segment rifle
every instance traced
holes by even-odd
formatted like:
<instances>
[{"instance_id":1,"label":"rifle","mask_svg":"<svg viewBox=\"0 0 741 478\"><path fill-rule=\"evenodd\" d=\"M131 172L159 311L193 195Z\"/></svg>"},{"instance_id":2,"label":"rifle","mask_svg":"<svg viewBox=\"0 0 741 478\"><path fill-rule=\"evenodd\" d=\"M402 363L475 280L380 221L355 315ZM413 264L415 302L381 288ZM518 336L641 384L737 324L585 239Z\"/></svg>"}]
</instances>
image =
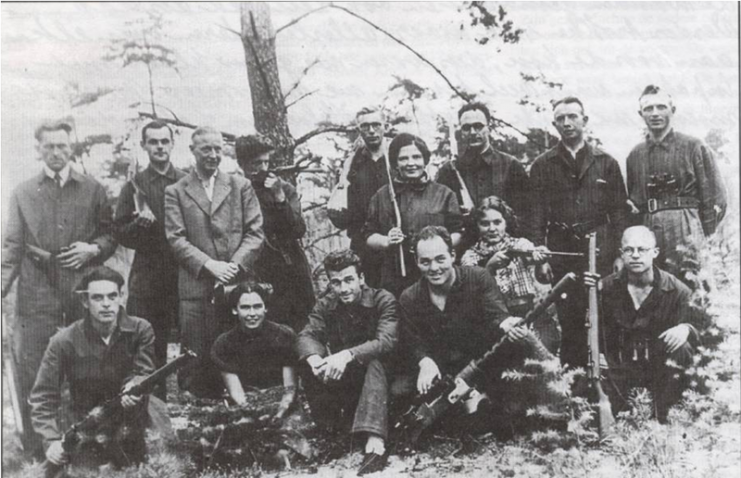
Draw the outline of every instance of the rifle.
<instances>
[{"instance_id":1,"label":"rifle","mask_svg":"<svg viewBox=\"0 0 741 478\"><path fill-rule=\"evenodd\" d=\"M409 442L413 444L418 440L422 432L428 428L453 405L471 396L475 391L475 387L483 375L482 368L495 357L499 350L507 339L505 335L494 346L481 357L473 360L453 378L446 376L436 381L428 393L415 399L411 405L395 424L395 428L401 428L408 433ZM543 315L551 304L564 297L567 290L576 280L576 274L569 273L564 276L538 304L522 319L518 325L529 325Z\"/></svg>"},{"instance_id":2,"label":"rifle","mask_svg":"<svg viewBox=\"0 0 741 478\"><path fill-rule=\"evenodd\" d=\"M121 409L121 398L126 395L140 396L149 394L160 381L183 366L189 360L198 357L195 353L189 350L185 349L183 353L175 359L158 369L138 383L89 411L85 417L71 426L62 436L62 446L67 454L72 453L75 447L83 442L86 436L93 435L100 426L112 420L118 416ZM64 465L56 465L47 460L42 464L45 472L45 478L61 478L65 476Z\"/></svg>"},{"instance_id":3,"label":"rifle","mask_svg":"<svg viewBox=\"0 0 741 478\"><path fill-rule=\"evenodd\" d=\"M588 375L590 386L590 401L596 409L596 417L600 442L609 439L612 434L615 423L609 399L602 389L600 381L601 377L600 363L598 301L597 290L596 286L589 288L589 295L587 319L589 356ZM596 233L592 232L589 236L589 272L596 275Z\"/></svg>"},{"instance_id":4,"label":"rifle","mask_svg":"<svg viewBox=\"0 0 741 478\"><path fill-rule=\"evenodd\" d=\"M461 200L460 208L464 211L464 215L470 214L475 207L474 202L462 177L456 165L458 153L458 148L457 139L455 135L455 120L453 116L449 123L449 132L451 157L450 161L451 167L457 178L460 186Z\"/></svg>"},{"instance_id":5,"label":"rifle","mask_svg":"<svg viewBox=\"0 0 741 478\"><path fill-rule=\"evenodd\" d=\"M12 354L4 359L5 376L8 388L12 408L13 416L18 434L22 436L24 435L24 427L23 418L20 407L20 403L17 384L17 375Z\"/></svg>"},{"instance_id":6,"label":"rifle","mask_svg":"<svg viewBox=\"0 0 741 478\"><path fill-rule=\"evenodd\" d=\"M385 154L384 156L389 184L388 183L390 197L394 211L396 226L401 229L402 225L400 209L398 203L395 192L392 179L390 163L388 158L388 154ZM399 256L401 277L406 277L406 268L403 245L403 242L399 244Z\"/></svg>"}]
</instances>

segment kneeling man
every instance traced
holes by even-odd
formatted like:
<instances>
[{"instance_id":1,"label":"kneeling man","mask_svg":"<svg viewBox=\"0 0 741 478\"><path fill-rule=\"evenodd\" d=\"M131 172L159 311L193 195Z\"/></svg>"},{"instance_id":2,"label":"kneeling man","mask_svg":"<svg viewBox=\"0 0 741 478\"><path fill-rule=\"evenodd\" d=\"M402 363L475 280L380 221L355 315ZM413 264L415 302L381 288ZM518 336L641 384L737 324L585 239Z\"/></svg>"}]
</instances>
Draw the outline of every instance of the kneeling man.
<instances>
[{"instance_id":1,"label":"kneeling man","mask_svg":"<svg viewBox=\"0 0 741 478\"><path fill-rule=\"evenodd\" d=\"M365 458L357 474L371 473L383 469L387 459L385 447L388 425L388 380L385 360L396 345L398 317L396 301L392 294L384 290L371 288L366 285L358 256L348 249L330 254L323 260L332 293L318 302L309 316L309 323L299 334L297 345L302 380L313 418L321 426L333 428L342 421L352 419L351 433L366 434Z\"/></svg>"},{"instance_id":2,"label":"kneeling man","mask_svg":"<svg viewBox=\"0 0 741 478\"><path fill-rule=\"evenodd\" d=\"M680 399L685 384L682 369L691 364L695 346L699 344L699 330L704 327L705 315L691 304L691 290L673 275L655 266L654 261L659 254L654 233L644 225L626 228L622 238L620 251L625 265L622 271L609 276L602 281L601 300L602 304L601 329L603 340L601 346L608 362L610 379L606 388L615 412L627 408L630 388L646 387L653 396L655 417L662 422L666 421L668 409Z\"/></svg>"},{"instance_id":3,"label":"kneeling man","mask_svg":"<svg viewBox=\"0 0 741 478\"><path fill-rule=\"evenodd\" d=\"M81 420L94 408L134 385L154 371L154 333L151 325L144 319L128 316L122 307L124 279L119 273L105 266L98 266L84 275L76 290L86 311L86 316L60 331L51 338L30 396L31 416L34 429L43 439L47 460L58 467L72 460L74 464L123 466L143 461L145 453L144 429L148 421L146 402L141 396L124 395L121 399L122 413L116 417L102 417L100 433L81 433L76 447L81 453L70 453L62 447L63 430L57 420L62 398L62 384L67 380L71 394L71 410L70 425Z\"/></svg>"}]
</instances>

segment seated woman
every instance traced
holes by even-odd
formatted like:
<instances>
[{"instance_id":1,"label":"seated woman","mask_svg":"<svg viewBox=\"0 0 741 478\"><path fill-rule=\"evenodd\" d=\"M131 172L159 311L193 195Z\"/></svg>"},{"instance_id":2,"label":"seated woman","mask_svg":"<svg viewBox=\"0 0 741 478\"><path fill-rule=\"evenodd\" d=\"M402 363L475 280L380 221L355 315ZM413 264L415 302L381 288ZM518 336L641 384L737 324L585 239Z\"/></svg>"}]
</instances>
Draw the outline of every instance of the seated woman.
<instances>
[{"instance_id":1,"label":"seated woman","mask_svg":"<svg viewBox=\"0 0 741 478\"><path fill-rule=\"evenodd\" d=\"M294 365L296 361L294 349L296 335L290 327L265 320L269 298L272 293L272 285L249 280L239 283L229 296L229 303L233 313L238 319L238 324L231 330L221 335L215 342L211 351L212 360L220 371L230 398L239 405L245 404L245 388L249 387L262 389L282 385L286 388L275 418L279 419L286 415L296 398L296 377Z\"/></svg>"},{"instance_id":2,"label":"seated woman","mask_svg":"<svg viewBox=\"0 0 741 478\"><path fill-rule=\"evenodd\" d=\"M478 239L477 243L465 252L461 258L461 265L485 267L495 280L504 298L508 309L513 316L523 317L533 308L536 291L533 271L529 266L533 264L540 268L545 263L547 250L544 246L536 247L527 239L517 237L518 221L514 211L502 200L494 195L484 199L474 212L474 221L476 225ZM544 344L551 352L555 352L559 339L556 325L553 320L544 318L536 322L535 328Z\"/></svg>"},{"instance_id":3,"label":"seated woman","mask_svg":"<svg viewBox=\"0 0 741 478\"><path fill-rule=\"evenodd\" d=\"M383 261L380 287L389 291L397 297L409 286L419 279L419 272L416 266L410 244L412 237L426 226L444 226L450 233L454 246L459 243L463 226L463 220L455 193L447 187L431 180L424 169L430 159L430 152L425 142L420 138L407 133L401 133L389 144L389 160L391 164L397 164L393 186L401 218L401 228L397 224L394 205L391 199L389 185L383 186L371 199L363 232L368 247L383 254ZM406 271L404 276L401 271L400 248L403 254Z\"/></svg>"}]
</instances>

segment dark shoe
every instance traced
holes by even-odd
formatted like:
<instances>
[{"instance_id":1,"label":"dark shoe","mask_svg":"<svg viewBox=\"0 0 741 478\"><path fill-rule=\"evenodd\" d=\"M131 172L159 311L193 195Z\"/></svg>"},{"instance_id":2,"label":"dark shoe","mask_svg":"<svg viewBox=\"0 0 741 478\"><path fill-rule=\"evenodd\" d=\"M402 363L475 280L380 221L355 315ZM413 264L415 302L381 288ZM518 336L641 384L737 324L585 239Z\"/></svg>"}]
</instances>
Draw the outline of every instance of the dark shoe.
<instances>
[{"instance_id":1,"label":"dark shoe","mask_svg":"<svg viewBox=\"0 0 741 478\"><path fill-rule=\"evenodd\" d=\"M375 453L368 453L364 454L364 458L359 468L358 467L357 475L360 476L376 472L381 471L385 468L388 462L388 451L383 455L379 455Z\"/></svg>"}]
</instances>

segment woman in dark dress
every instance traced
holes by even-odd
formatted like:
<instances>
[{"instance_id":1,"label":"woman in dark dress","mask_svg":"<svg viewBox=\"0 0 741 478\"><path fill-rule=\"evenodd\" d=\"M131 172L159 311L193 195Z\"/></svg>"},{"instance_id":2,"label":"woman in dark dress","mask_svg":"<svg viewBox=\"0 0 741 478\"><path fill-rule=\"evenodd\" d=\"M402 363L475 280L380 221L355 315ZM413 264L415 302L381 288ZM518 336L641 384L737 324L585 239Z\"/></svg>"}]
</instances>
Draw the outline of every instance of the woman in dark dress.
<instances>
[{"instance_id":1,"label":"woman in dark dress","mask_svg":"<svg viewBox=\"0 0 741 478\"><path fill-rule=\"evenodd\" d=\"M398 297L404 289L418 280L419 274L411 247L413 236L426 226L442 226L447 228L455 246L460 240L463 224L463 220L455 193L446 186L436 183L430 179L425 169L430 159L430 151L422 139L407 133L401 133L389 144L389 162L397 165L393 180L393 186L401 218L401 228L397 224L390 190L388 185L382 187L371 199L364 231L367 247L383 255L380 287L389 291ZM402 275L400 259L400 244L403 251L406 274Z\"/></svg>"},{"instance_id":2,"label":"woman in dark dress","mask_svg":"<svg viewBox=\"0 0 741 478\"><path fill-rule=\"evenodd\" d=\"M246 281L239 284L229 295L229 302L232 312L238 319L238 324L231 330L221 335L214 344L211 350L211 358L220 371L230 398L239 405L245 404L245 389L252 388L263 389L282 385L286 388L275 418L283 418L296 399L296 386L297 382L295 370L296 359L294 349L296 335L290 327L266 320L267 306L272 290L271 285L252 281Z\"/></svg>"}]
</instances>

